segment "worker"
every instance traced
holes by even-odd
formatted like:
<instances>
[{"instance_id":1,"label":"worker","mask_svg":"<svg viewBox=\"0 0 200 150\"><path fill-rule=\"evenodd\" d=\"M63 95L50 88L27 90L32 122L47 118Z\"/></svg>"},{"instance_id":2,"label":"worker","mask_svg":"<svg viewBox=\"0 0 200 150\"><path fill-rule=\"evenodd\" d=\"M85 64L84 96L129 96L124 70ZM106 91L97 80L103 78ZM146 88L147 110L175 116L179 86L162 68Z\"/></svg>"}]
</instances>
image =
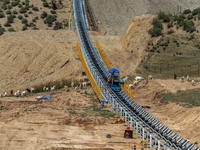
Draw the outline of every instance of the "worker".
<instances>
[{"instance_id":1,"label":"worker","mask_svg":"<svg viewBox=\"0 0 200 150\"><path fill-rule=\"evenodd\" d=\"M112 81L112 77L114 73L115 72L111 72L109 75L107 82L107 84L110 84Z\"/></svg>"}]
</instances>

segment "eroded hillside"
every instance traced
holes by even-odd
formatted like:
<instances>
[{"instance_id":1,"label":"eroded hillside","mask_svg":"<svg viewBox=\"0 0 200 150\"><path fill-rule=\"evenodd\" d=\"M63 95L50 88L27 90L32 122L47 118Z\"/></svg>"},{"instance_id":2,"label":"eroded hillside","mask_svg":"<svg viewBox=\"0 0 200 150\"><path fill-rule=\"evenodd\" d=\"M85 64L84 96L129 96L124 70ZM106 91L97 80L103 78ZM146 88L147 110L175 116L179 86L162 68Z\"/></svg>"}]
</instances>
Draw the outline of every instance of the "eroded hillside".
<instances>
[{"instance_id":1,"label":"eroded hillside","mask_svg":"<svg viewBox=\"0 0 200 150\"><path fill-rule=\"evenodd\" d=\"M107 34L116 35L122 35L125 31L129 23L133 16L135 16L145 14L155 14L161 10L161 11L170 12L173 14L181 12L185 9L190 8L188 9L193 9L199 6L200 5L200 1L198 0L194 0L190 1L186 0L146 0L141 1L135 0L126 0L126 2L119 0L100 0L102 1L96 0L89 0L90 3L94 13L94 15L96 19L100 24L107 33Z\"/></svg>"}]
</instances>

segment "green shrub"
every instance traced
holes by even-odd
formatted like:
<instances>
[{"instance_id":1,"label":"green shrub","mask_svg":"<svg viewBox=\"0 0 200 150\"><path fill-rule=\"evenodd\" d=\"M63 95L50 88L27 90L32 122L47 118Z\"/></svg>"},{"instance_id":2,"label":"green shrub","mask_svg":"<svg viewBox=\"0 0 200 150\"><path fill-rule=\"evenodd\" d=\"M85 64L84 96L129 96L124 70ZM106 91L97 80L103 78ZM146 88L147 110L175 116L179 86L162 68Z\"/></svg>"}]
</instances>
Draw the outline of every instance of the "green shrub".
<instances>
[{"instance_id":1,"label":"green shrub","mask_svg":"<svg viewBox=\"0 0 200 150\"><path fill-rule=\"evenodd\" d=\"M10 4L10 0L3 0L3 5Z\"/></svg>"},{"instance_id":2,"label":"green shrub","mask_svg":"<svg viewBox=\"0 0 200 150\"><path fill-rule=\"evenodd\" d=\"M0 28L0 35L2 35L5 31L5 29L1 27Z\"/></svg>"},{"instance_id":3,"label":"green shrub","mask_svg":"<svg viewBox=\"0 0 200 150\"><path fill-rule=\"evenodd\" d=\"M6 13L7 14L12 14L11 10L7 10Z\"/></svg>"},{"instance_id":4,"label":"green shrub","mask_svg":"<svg viewBox=\"0 0 200 150\"><path fill-rule=\"evenodd\" d=\"M33 4L29 6L29 8L33 8L35 6Z\"/></svg>"},{"instance_id":5,"label":"green shrub","mask_svg":"<svg viewBox=\"0 0 200 150\"><path fill-rule=\"evenodd\" d=\"M43 6L45 7L49 7L49 6L48 2L44 1L46 2L43 2Z\"/></svg>"},{"instance_id":6,"label":"green shrub","mask_svg":"<svg viewBox=\"0 0 200 150\"><path fill-rule=\"evenodd\" d=\"M7 10L7 6L6 5L2 5L1 7L3 10Z\"/></svg>"},{"instance_id":7,"label":"green shrub","mask_svg":"<svg viewBox=\"0 0 200 150\"><path fill-rule=\"evenodd\" d=\"M2 11L0 14L0 18L4 18L5 16L5 15Z\"/></svg>"},{"instance_id":8,"label":"green shrub","mask_svg":"<svg viewBox=\"0 0 200 150\"><path fill-rule=\"evenodd\" d=\"M168 35L174 33L174 31L173 30L169 30L167 33Z\"/></svg>"},{"instance_id":9,"label":"green shrub","mask_svg":"<svg viewBox=\"0 0 200 150\"><path fill-rule=\"evenodd\" d=\"M192 15L194 16L200 13L200 8L197 8L192 11Z\"/></svg>"},{"instance_id":10,"label":"green shrub","mask_svg":"<svg viewBox=\"0 0 200 150\"><path fill-rule=\"evenodd\" d=\"M27 11L28 10L24 7L23 7L18 11L21 13L26 13Z\"/></svg>"},{"instance_id":11,"label":"green shrub","mask_svg":"<svg viewBox=\"0 0 200 150\"><path fill-rule=\"evenodd\" d=\"M22 8L22 6L19 2L18 7L21 8Z\"/></svg>"},{"instance_id":12,"label":"green shrub","mask_svg":"<svg viewBox=\"0 0 200 150\"><path fill-rule=\"evenodd\" d=\"M30 22L29 27L35 27L36 25L32 22Z\"/></svg>"},{"instance_id":13,"label":"green shrub","mask_svg":"<svg viewBox=\"0 0 200 150\"><path fill-rule=\"evenodd\" d=\"M28 11L29 10L29 6L26 5L24 8Z\"/></svg>"},{"instance_id":14,"label":"green shrub","mask_svg":"<svg viewBox=\"0 0 200 150\"><path fill-rule=\"evenodd\" d=\"M156 18L154 18L152 22L152 25L157 28L163 29L162 23L160 22L161 21Z\"/></svg>"},{"instance_id":15,"label":"green shrub","mask_svg":"<svg viewBox=\"0 0 200 150\"><path fill-rule=\"evenodd\" d=\"M17 32L13 29L15 28L8 28L8 31L11 32Z\"/></svg>"},{"instance_id":16,"label":"green shrub","mask_svg":"<svg viewBox=\"0 0 200 150\"><path fill-rule=\"evenodd\" d=\"M155 52L155 50L153 49L151 49L150 52Z\"/></svg>"},{"instance_id":17,"label":"green shrub","mask_svg":"<svg viewBox=\"0 0 200 150\"><path fill-rule=\"evenodd\" d=\"M16 18L16 15L14 14L10 15L14 18Z\"/></svg>"},{"instance_id":18,"label":"green shrub","mask_svg":"<svg viewBox=\"0 0 200 150\"><path fill-rule=\"evenodd\" d=\"M183 14L187 14L191 13L191 10L189 9L185 9L183 12Z\"/></svg>"},{"instance_id":19,"label":"green shrub","mask_svg":"<svg viewBox=\"0 0 200 150\"><path fill-rule=\"evenodd\" d=\"M23 19L23 17L24 16L20 15L19 14L18 19L22 20L20 19Z\"/></svg>"},{"instance_id":20,"label":"green shrub","mask_svg":"<svg viewBox=\"0 0 200 150\"><path fill-rule=\"evenodd\" d=\"M35 11L39 11L38 7L33 7L32 9Z\"/></svg>"},{"instance_id":21,"label":"green shrub","mask_svg":"<svg viewBox=\"0 0 200 150\"><path fill-rule=\"evenodd\" d=\"M46 18L45 22L49 25L52 25L53 22L56 21L56 16L52 15L48 15Z\"/></svg>"},{"instance_id":22,"label":"green shrub","mask_svg":"<svg viewBox=\"0 0 200 150\"><path fill-rule=\"evenodd\" d=\"M48 16L47 12L42 11L44 12L41 14L41 18L46 18Z\"/></svg>"},{"instance_id":23,"label":"green shrub","mask_svg":"<svg viewBox=\"0 0 200 150\"><path fill-rule=\"evenodd\" d=\"M10 5L9 4L7 8L9 9L12 9L12 6Z\"/></svg>"},{"instance_id":24,"label":"green shrub","mask_svg":"<svg viewBox=\"0 0 200 150\"><path fill-rule=\"evenodd\" d=\"M25 24L22 28L22 31L24 31L28 29L26 25Z\"/></svg>"},{"instance_id":25,"label":"green shrub","mask_svg":"<svg viewBox=\"0 0 200 150\"><path fill-rule=\"evenodd\" d=\"M187 39L190 40L195 39L194 34L190 35L191 36Z\"/></svg>"},{"instance_id":26,"label":"green shrub","mask_svg":"<svg viewBox=\"0 0 200 150\"><path fill-rule=\"evenodd\" d=\"M173 20L176 21L178 21L179 17L176 15L175 15Z\"/></svg>"},{"instance_id":27,"label":"green shrub","mask_svg":"<svg viewBox=\"0 0 200 150\"><path fill-rule=\"evenodd\" d=\"M32 22L36 22L36 19L32 19Z\"/></svg>"},{"instance_id":28,"label":"green shrub","mask_svg":"<svg viewBox=\"0 0 200 150\"><path fill-rule=\"evenodd\" d=\"M151 29L147 32L153 37L156 37L162 34L162 29L161 28L157 28L155 27Z\"/></svg>"},{"instance_id":29,"label":"green shrub","mask_svg":"<svg viewBox=\"0 0 200 150\"><path fill-rule=\"evenodd\" d=\"M163 13L165 12L160 11L158 14L158 19L164 20L162 21L165 22L169 22L170 20L170 15L168 14Z\"/></svg>"},{"instance_id":30,"label":"green shrub","mask_svg":"<svg viewBox=\"0 0 200 150\"><path fill-rule=\"evenodd\" d=\"M28 22L28 20L26 19L22 19L22 24L27 24Z\"/></svg>"},{"instance_id":31,"label":"green shrub","mask_svg":"<svg viewBox=\"0 0 200 150\"><path fill-rule=\"evenodd\" d=\"M173 22L171 22L167 24L167 28L169 28L173 27Z\"/></svg>"},{"instance_id":32,"label":"green shrub","mask_svg":"<svg viewBox=\"0 0 200 150\"><path fill-rule=\"evenodd\" d=\"M52 24L48 24L48 27L52 27Z\"/></svg>"},{"instance_id":33,"label":"green shrub","mask_svg":"<svg viewBox=\"0 0 200 150\"><path fill-rule=\"evenodd\" d=\"M3 25L6 27L11 27L11 24L8 22L7 22Z\"/></svg>"},{"instance_id":34,"label":"green shrub","mask_svg":"<svg viewBox=\"0 0 200 150\"><path fill-rule=\"evenodd\" d=\"M63 29L61 28L63 28L62 23L58 22L55 22L55 27L54 25L53 30Z\"/></svg>"},{"instance_id":35,"label":"green shrub","mask_svg":"<svg viewBox=\"0 0 200 150\"><path fill-rule=\"evenodd\" d=\"M17 6L19 3L19 1L12 1L11 4L13 7Z\"/></svg>"},{"instance_id":36,"label":"green shrub","mask_svg":"<svg viewBox=\"0 0 200 150\"><path fill-rule=\"evenodd\" d=\"M56 11L52 10L51 11L50 10L51 14L56 14Z\"/></svg>"},{"instance_id":37,"label":"green shrub","mask_svg":"<svg viewBox=\"0 0 200 150\"><path fill-rule=\"evenodd\" d=\"M24 14L24 15L27 19L28 15L28 14Z\"/></svg>"},{"instance_id":38,"label":"green shrub","mask_svg":"<svg viewBox=\"0 0 200 150\"><path fill-rule=\"evenodd\" d=\"M162 31L163 27L161 22L160 22L157 18L153 19L152 24L153 26L154 27L149 30L148 31L148 32L152 37L156 37L162 34Z\"/></svg>"},{"instance_id":39,"label":"green shrub","mask_svg":"<svg viewBox=\"0 0 200 150\"><path fill-rule=\"evenodd\" d=\"M7 15L7 22L9 23L13 23L14 22L14 18L13 15L9 15L8 17Z\"/></svg>"},{"instance_id":40,"label":"green shrub","mask_svg":"<svg viewBox=\"0 0 200 150\"><path fill-rule=\"evenodd\" d=\"M193 19L193 17L190 13L187 18L189 20Z\"/></svg>"},{"instance_id":41,"label":"green shrub","mask_svg":"<svg viewBox=\"0 0 200 150\"><path fill-rule=\"evenodd\" d=\"M180 27L183 26L183 23L186 18L185 17L183 14L180 14L178 17L178 18L177 22Z\"/></svg>"},{"instance_id":42,"label":"green shrub","mask_svg":"<svg viewBox=\"0 0 200 150\"><path fill-rule=\"evenodd\" d=\"M183 28L184 30L191 33L196 30L195 25L194 27L194 22L192 21L186 20L185 22L184 20Z\"/></svg>"},{"instance_id":43,"label":"green shrub","mask_svg":"<svg viewBox=\"0 0 200 150\"><path fill-rule=\"evenodd\" d=\"M34 19L37 20L39 19L37 15Z\"/></svg>"},{"instance_id":44,"label":"green shrub","mask_svg":"<svg viewBox=\"0 0 200 150\"><path fill-rule=\"evenodd\" d=\"M14 9L13 14L18 14L17 10L15 10Z\"/></svg>"}]
</instances>

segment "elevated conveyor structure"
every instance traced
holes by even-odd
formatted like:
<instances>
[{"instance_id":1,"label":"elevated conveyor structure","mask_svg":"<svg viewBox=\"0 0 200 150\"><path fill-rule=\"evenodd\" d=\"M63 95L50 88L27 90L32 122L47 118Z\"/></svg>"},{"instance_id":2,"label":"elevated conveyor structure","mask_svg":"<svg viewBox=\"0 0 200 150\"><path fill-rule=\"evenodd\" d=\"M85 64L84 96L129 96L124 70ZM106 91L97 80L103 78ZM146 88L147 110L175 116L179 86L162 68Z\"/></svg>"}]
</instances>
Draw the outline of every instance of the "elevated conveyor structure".
<instances>
[{"instance_id":1,"label":"elevated conveyor structure","mask_svg":"<svg viewBox=\"0 0 200 150\"><path fill-rule=\"evenodd\" d=\"M112 91L107 85L106 82L109 75L105 64L101 57L100 53L93 47L88 34L86 22L87 22L86 17L84 17L84 12L85 12L83 4L83 0L73 0L73 14L75 26L78 35L79 45L77 42L77 47L83 67L87 74L98 97L102 101L106 101L111 104L113 109L116 113L120 115L120 117L125 119L125 120L141 139L145 140L148 148L162 150L200 150L199 148L194 149L194 144L190 144L189 141L184 139L162 124L158 120L152 116L136 103L123 91L117 92Z\"/></svg>"}]
</instances>

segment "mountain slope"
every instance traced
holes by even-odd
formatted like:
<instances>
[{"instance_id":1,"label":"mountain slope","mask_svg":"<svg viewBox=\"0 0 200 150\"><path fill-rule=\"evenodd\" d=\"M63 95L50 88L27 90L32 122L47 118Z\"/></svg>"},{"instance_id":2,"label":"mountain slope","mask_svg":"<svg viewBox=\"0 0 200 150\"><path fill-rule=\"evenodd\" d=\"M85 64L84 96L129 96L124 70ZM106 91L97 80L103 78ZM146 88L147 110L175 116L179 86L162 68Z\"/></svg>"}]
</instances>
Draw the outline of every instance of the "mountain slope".
<instances>
[{"instance_id":1,"label":"mountain slope","mask_svg":"<svg viewBox=\"0 0 200 150\"><path fill-rule=\"evenodd\" d=\"M125 30L129 23L132 17L135 16L145 14L155 14L160 11L171 12L172 14L177 13L184 10L188 8L193 9L199 6L200 6L200 1L198 0L191 0L193 1L187 0L144 0L140 1L136 0L128 0L124 1L118 0L89 0L91 6L93 10L94 15L96 19L105 28L103 29L107 31L107 34L116 35L122 35L125 31Z\"/></svg>"}]
</instances>

